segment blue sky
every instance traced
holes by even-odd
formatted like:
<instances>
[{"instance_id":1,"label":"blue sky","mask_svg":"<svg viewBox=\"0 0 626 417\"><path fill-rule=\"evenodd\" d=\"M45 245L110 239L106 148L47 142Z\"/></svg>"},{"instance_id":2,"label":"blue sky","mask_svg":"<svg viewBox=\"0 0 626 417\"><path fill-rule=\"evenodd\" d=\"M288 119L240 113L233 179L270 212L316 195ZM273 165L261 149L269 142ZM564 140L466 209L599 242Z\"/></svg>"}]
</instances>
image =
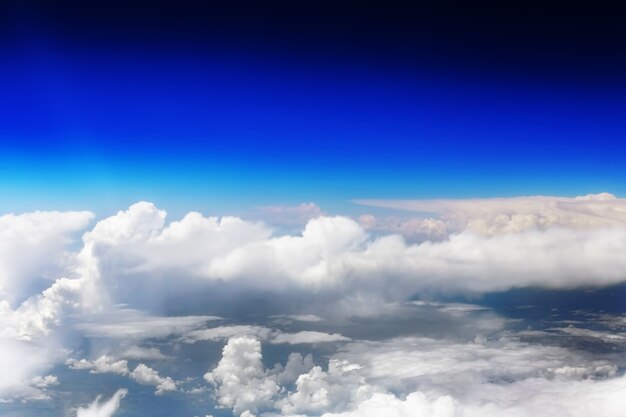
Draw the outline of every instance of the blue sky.
<instances>
[{"instance_id":1,"label":"blue sky","mask_svg":"<svg viewBox=\"0 0 626 417\"><path fill-rule=\"evenodd\" d=\"M109 210L144 198L175 211L182 206L217 212L269 204L293 204L310 200L338 211L352 210L349 201L356 198L480 197L545 194L574 195L605 191L623 195L626 171L623 161L625 124L623 94L616 84L592 88L589 84L487 71L483 74L431 65L405 67L381 65L365 66L363 60L331 57L318 61L252 53L215 51L199 55L171 48L158 53L107 50L96 52L43 42L33 42L28 46L5 51L11 64L0 69L5 106L0 131L3 146L0 185L3 211L77 207Z\"/></svg>"}]
</instances>

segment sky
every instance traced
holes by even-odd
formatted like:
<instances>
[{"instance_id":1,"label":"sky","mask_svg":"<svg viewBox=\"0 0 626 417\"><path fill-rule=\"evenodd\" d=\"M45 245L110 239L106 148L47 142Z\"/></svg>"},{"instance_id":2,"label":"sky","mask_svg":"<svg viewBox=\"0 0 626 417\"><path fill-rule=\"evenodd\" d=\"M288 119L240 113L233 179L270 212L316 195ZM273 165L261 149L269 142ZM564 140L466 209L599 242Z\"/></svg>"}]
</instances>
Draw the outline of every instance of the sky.
<instances>
[{"instance_id":1,"label":"sky","mask_svg":"<svg viewBox=\"0 0 626 417\"><path fill-rule=\"evenodd\" d=\"M1 84L5 104L1 128L3 210L102 208L110 212L140 199L154 200L179 213L191 208L224 211L259 204L292 204L313 201L350 211L350 200L358 198L390 198L487 197L542 194L575 195L604 191L623 194L624 65L619 49L624 31L611 10L543 10L543 16L530 7L514 12L494 6L408 6L305 4L298 6L280 2L265 7L241 3L203 8L190 1L177 6L97 2L89 8L76 3L59 8L32 2L8 2L3 28ZM585 18L589 11L599 19Z\"/></svg>"},{"instance_id":2,"label":"sky","mask_svg":"<svg viewBox=\"0 0 626 417\"><path fill-rule=\"evenodd\" d=\"M0 19L0 415L80 417L465 417L622 416L626 383L626 163L626 70L624 14L609 7L547 4L338 2L173 2L107 1L50 3L30 0L3 2Z\"/></svg>"}]
</instances>

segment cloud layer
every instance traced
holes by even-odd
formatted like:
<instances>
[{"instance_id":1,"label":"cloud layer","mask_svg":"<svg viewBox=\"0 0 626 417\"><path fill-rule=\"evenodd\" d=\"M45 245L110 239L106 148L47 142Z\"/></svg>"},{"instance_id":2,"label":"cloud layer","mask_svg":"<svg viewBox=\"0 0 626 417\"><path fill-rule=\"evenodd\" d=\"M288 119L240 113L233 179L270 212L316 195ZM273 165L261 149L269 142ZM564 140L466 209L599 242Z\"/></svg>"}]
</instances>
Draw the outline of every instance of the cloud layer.
<instances>
[{"instance_id":1,"label":"cloud layer","mask_svg":"<svg viewBox=\"0 0 626 417\"><path fill-rule=\"evenodd\" d=\"M50 400L65 381L59 367L83 378L112 378L153 397L204 395L238 416L435 416L584 416L593 407L605 416L618 416L618 392L624 389L624 361L618 356L578 350L547 340L590 340L599 348L622 352L624 318L593 316L602 328L563 322L541 330L509 330L511 322L482 307L434 301L441 295L475 295L529 286L561 289L601 287L626 282L626 202L605 193L575 198L527 197L512 199L399 202L367 201L371 205L432 213L436 215L395 220L364 216L359 219L326 215L314 205L301 206L306 223L298 232L279 232L268 224L235 217L206 217L196 211L167 224L165 211L143 201L87 227L95 215L88 212L40 212L0 217L0 369L0 404ZM76 409L79 417L112 416L127 393L123 388L105 402L98 398L89 406ZM192 365L206 348L203 370ZM432 301L412 301L416 294Z\"/></svg>"}]
</instances>

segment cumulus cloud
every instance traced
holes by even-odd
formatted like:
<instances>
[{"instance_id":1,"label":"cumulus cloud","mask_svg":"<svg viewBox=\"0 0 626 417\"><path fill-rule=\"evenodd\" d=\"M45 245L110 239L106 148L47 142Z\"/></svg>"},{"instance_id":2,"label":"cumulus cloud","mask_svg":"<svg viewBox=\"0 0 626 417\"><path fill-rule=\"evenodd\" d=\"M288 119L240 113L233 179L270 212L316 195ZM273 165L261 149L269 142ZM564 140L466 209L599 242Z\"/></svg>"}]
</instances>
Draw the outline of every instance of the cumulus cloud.
<instances>
[{"instance_id":1,"label":"cumulus cloud","mask_svg":"<svg viewBox=\"0 0 626 417\"><path fill-rule=\"evenodd\" d=\"M169 377L161 377L158 372L144 364L139 364L130 375L131 378L142 385L151 385L156 387L155 395L161 395L165 392L172 391L176 391L177 389L176 383Z\"/></svg>"},{"instance_id":2,"label":"cumulus cloud","mask_svg":"<svg viewBox=\"0 0 626 417\"><path fill-rule=\"evenodd\" d=\"M50 375L46 375L48 376L38 376L31 379L30 384L32 386L38 388L46 388L52 386L58 385L59 383L58 379L56 376Z\"/></svg>"},{"instance_id":3,"label":"cumulus cloud","mask_svg":"<svg viewBox=\"0 0 626 417\"><path fill-rule=\"evenodd\" d=\"M601 410L601 415L616 416L622 412L620 394L626 379L618 373L618 366L607 359L595 358L584 353L559 347L521 342L517 338L506 337L490 340L480 337L468 342L413 337L374 342L352 342L331 357L326 370L313 364L312 358L292 353L285 366L278 365L272 369L263 368L260 343L253 338L232 338L227 344L217 368L204 377L215 386L217 399L222 406L234 409L235 414L241 414L246 410L264 415L347 417L401 416L463 416L467 417L508 415L521 417L562 415L575 417L592 415L592 410Z\"/></svg>"},{"instance_id":4,"label":"cumulus cloud","mask_svg":"<svg viewBox=\"0 0 626 417\"><path fill-rule=\"evenodd\" d=\"M88 407L81 407L77 409L76 417L111 417L118 411L122 399L127 395L128 391L125 389L119 389L109 400L101 401L101 396L98 396Z\"/></svg>"},{"instance_id":5,"label":"cumulus cloud","mask_svg":"<svg viewBox=\"0 0 626 417\"><path fill-rule=\"evenodd\" d=\"M260 342L254 338L244 337L235 337L230 339L223 350L222 358L215 369L204 376L206 381L215 385L218 403L225 407L232 408L234 413L242 416L246 412L255 412L260 408L266 408L272 406L273 398L280 390L279 385L273 380L267 377L262 361L261 346Z\"/></svg>"},{"instance_id":6,"label":"cumulus cloud","mask_svg":"<svg viewBox=\"0 0 626 417\"><path fill-rule=\"evenodd\" d=\"M66 363L71 369L82 370L89 370L90 372L95 374L100 373L112 373L122 375L129 375L128 362L125 360L117 360L116 358L104 355L92 361L84 359L78 360L72 359L68 359Z\"/></svg>"},{"instance_id":7,"label":"cumulus cloud","mask_svg":"<svg viewBox=\"0 0 626 417\"><path fill-rule=\"evenodd\" d=\"M318 415L325 411L345 409L352 404L359 403L372 395L373 388L367 383L361 373L361 366L344 360L330 359L328 366L328 370L324 371L320 366L313 367L308 373L300 375L297 379L295 391L289 393L275 404L284 414L307 413Z\"/></svg>"},{"instance_id":8,"label":"cumulus cloud","mask_svg":"<svg viewBox=\"0 0 626 417\"><path fill-rule=\"evenodd\" d=\"M544 222L545 227L508 227L490 231L472 226L476 207L482 207L483 200L451 203L452 208L467 211L465 226L445 239L409 244L397 234L371 237L356 221L343 217L319 217L309 221L301 234L272 236L271 231L260 224L235 218L207 218L193 212L179 221L165 226L163 212L149 203L139 203L112 217L101 221L84 238L97 262L99 275L108 288L117 288L118 301L138 302L128 298L129 286L147 293L141 300L167 297L184 288L198 288L204 285L228 283L231 287L265 291L297 291L320 294L342 294L368 291L383 297L397 298L418 291L490 292L525 286L543 286L555 288L571 288L581 286L601 286L624 282L626 262L621 255L626 248L626 227L620 226L624 204L621 199L574 199L535 197L521 200L486 202L485 209L490 216L498 210L512 210L517 206L522 214L545 206L559 213L558 221ZM169 279L174 273L177 277L176 285ZM429 207L444 209L433 203ZM150 287L147 282L159 283Z\"/></svg>"},{"instance_id":9,"label":"cumulus cloud","mask_svg":"<svg viewBox=\"0 0 626 417\"><path fill-rule=\"evenodd\" d=\"M111 373L130 377L133 380L140 384L154 386L156 387L155 395L160 395L169 391L176 391L177 387L176 383L171 377L161 377L157 371L142 363L138 364L135 369L131 372L128 366L128 360L120 360L115 357L104 355L92 361L85 359L78 360L72 359L67 360L66 363L70 369L81 370L89 370L91 374Z\"/></svg>"}]
</instances>

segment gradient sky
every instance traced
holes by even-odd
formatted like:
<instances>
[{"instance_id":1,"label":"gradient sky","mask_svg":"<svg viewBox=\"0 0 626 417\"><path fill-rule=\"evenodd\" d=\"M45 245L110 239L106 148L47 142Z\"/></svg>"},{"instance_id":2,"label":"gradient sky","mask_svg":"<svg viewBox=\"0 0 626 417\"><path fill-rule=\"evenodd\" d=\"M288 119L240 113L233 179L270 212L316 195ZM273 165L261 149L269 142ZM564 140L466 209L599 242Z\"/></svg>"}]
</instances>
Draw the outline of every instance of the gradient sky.
<instances>
[{"instance_id":1,"label":"gradient sky","mask_svg":"<svg viewBox=\"0 0 626 417\"><path fill-rule=\"evenodd\" d=\"M603 20L585 19L588 9L547 9L539 16L529 7L514 11L488 4L462 7L403 6L392 9L368 2L357 8L322 2L291 4L282 1L267 7L236 2L228 6L203 7L188 1L175 8L138 3L96 2L88 7L75 4L52 7L35 2L8 2L1 46L0 87L4 103L0 123L0 186L2 211L77 208L111 210L144 198L176 212L181 207L223 212L243 207L313 201L334 211L352 211L351 198L481 197L542 194L575 195L604 191L625 194L626 72L626 63L620 52L624 32L618 16L601 9L591 12Z\"/></svg>"}]
</instances>

